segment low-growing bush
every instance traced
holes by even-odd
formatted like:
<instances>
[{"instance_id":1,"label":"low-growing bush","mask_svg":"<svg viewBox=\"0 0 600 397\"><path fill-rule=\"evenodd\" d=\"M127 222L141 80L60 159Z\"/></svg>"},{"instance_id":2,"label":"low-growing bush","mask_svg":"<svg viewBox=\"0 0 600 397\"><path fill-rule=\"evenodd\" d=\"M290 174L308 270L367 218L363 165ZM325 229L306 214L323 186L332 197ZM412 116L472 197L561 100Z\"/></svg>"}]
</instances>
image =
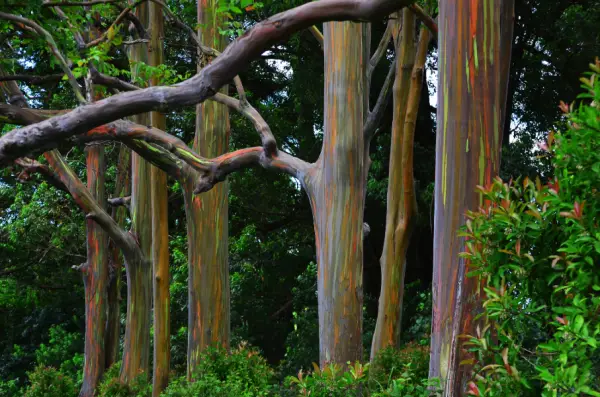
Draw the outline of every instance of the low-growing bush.
<instances>
[{"instance_id":1,"label":"low-growing bush","mask_svg":"<svg viewBox=\"0 0 600 397\"><path fill-rule=\"evenodd\" d=\"M152 395L152 385L149 383L147 374L142 373L129 383L122 383L119 376L120 374L121 362L117 362L110 367L105 373L102 381L98 389L98 397L146 397Z\"/></svg>"},{"instance_id":2,"label":"low-growing bush","mask_svg":"<svg viewBox=\"0 0 600 397\"><path fill-rule=\"evenodd\" d=\"M245 344L240 344L240 346L228 353L226 349L219 347L212 347L203 352L198 360L197 367L192 376L194 382L190 382L184 377L173 380L162 395L170 397L204 396L237 397L265 396L269 395L274 374L265 359L261 357L257 350L249 347Z\"/></svg>"},{"instance_id":3,"label":"low-growing bush","mask_svg":"<svg viewBox=\"0 0 600 397\"><path fill-rule=\"evenodd\" d=\"M28 373L29 380L30 384L26 389L24 393L24 397L55 397L53 396L73 397L77 395L77 389L71 377L65 375L58 370L52 367L39 366L33 371Z\"/></svg>"}]
</instances>

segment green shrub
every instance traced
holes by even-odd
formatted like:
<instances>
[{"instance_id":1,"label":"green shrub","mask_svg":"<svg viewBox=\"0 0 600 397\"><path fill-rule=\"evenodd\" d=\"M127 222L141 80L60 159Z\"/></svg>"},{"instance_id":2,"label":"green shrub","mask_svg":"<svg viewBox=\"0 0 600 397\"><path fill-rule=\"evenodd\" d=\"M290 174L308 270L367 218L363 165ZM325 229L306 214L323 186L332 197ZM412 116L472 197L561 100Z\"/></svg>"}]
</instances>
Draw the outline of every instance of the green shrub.
<instances>
[{"instance_id":1,"label":"green shrub","mask_svg":"<svg viewBox=\"0 0 600 397\"><path fill-rule=\"evenodd\" d=\"M271 387L270 383L273 378L273 371L255 349L250 348L245 344L241 344L229 354L226 349L218 347L212 347L203 352L198 360L198 365L193 375L193 382L188 382L185 377L174 380L161 395L170 397L205 396L241 397L248 396L267 396Z\"/></svg>"},{"instance_id":2,"label":"green shrub","mask_svg":"<svg viewBox=\"0 0 600 397\"><path fill-rule=\"evenodd\" d=\"M143 373L138 376L131 382L126 384L121 382L119 375L120 375L121 362L117 362L110 367L105 373L102 381L98 388L98 397L146 397L151 395L153 385L149 384L147 375Z\"/></svg>"},{"instance_id":3,"label":"green shrub","mask_svg":"<svg viewBox=\"0 0 600 397\"><path fill-rule=\"evenodd\" d=\"M346 397L361 396L368 393L367 386L367 377L369 364L362 364L357 362L353 365L349 365L348 371L344 372L342 366L337 364L331 364L322 369L313 363L314 371L305 375L301 369L297 377L290 376L286 380L286 384L292 389L297 391L299 395L315 397Z\"/></svg>"},{"instance_id":4,"label":"green shrub","mask_svg":"<svg viewBox=\"0 0 600 397\"><path fill-rule=\"evenodd\" d=\"M408 370L417 379L426 379L428 375L429 359L429 347L419 345L415 342L411 342L400 349L389 347L380 350L375 357L372 363L369 378L370 383L373 388L377 386L382 387L387 387L393 380L398 378Z\"/></svg>"},{"instance_id":5,"label":"green shrub","mask_svg":"<svg viewBox=\"0 0 600 397\"><path fill-rule=\"evenodd\" d=\"M76 396L78 391L73 381L70 377L63 374L55 368L42 366L40 365L33 371L28 373L30 385L26 389L24 395L26 397L72 397Z\"/></svg>"},{"instance_id":6,"label":"green shrub","mask_svg":"<svg viewBox=\"0 0 600 397\"><path fill-rule=\"evenodd\" d=\"M476 334L465 336L469 356L465 362L475 367L469 393L479 396L600 396L600 361L598 349L600 342L600 155L600 61L596 60L590 79L582 79L586 92L582 99L591 101L576 108L560 104L568 118L568 129L563 133L549 135L547 144L541 145L551 158L554 169L554 180L545 185L538 179L534 182L527 178L516 183L497 180L490 186L481 188L483 196L490 205L469 214L470 218L463 233L467 240L467 252L462 255L471 262L471 275L481 278L484 308Z\"/></svg>"}]
</instances>

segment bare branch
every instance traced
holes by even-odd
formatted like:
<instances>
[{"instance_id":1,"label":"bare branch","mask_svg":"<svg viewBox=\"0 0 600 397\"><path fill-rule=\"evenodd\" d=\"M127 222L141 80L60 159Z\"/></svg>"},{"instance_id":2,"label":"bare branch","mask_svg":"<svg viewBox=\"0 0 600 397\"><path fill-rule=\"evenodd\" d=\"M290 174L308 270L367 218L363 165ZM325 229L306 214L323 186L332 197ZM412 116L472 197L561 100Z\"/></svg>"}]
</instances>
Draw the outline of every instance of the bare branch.
<instances>
[{"instance_id":1,"label":"bare branch","mask_svg":"<svg viewBox=\"0 0 600 397\"><path fill-rule=\"evenodd\" d=\"M438 27L436 21L421 7L415 3L408 6L409 9L416 15L418 19L422 21L427 28L432 32L434 40L437 40L438 34Z\"/></svg>"},{"instance_id":2,"label":"bare branch","mask_svg":"<svg viewBox=\"0 0 600 397\"><path fill-rule=\"evenodd\" d=\"M89 70L91 75L92 81L96 84L103 85L107 87L114 88L123 91L130 91L139 89L139 87L115 77L104 74L98 71L93 65L89 65Z\"/></svg>"},{"instance_id":3,"label":"bare branch","mask_svg":"<svg viewBox=\"0 0 600 397\"><path fill-rule=\"evenodd\" d=\"M323 49L324 46L324 37L323 35L316 26L312 25L314 26L309 27L309 30L318 42Z\"/></svg>"},{"instance_id":4,"label":"bare branch","mask_svg":"<svg viewBox=\"0 0 600 397\"><path fill-rule=\"evenodd\" d=\"M370 82L372 77L373 72L378 64L385 53L390 41L392 34L393 23L389 20L386 29L375 52L371 58L367 67L367 78Z\"/></svg>"},{"instance_id":5,"label":"bare branch","mask_svg":"<svg viewBox=\"0 0 600 397\"><path fill-rule=\"evenodd\" d=\"M42 85L51 82L57 82L61 80L64 75L64 72L59 74L55 74L43 76L21 74L4 76L0 76L0 81L20 81L31 84L38 85Z\"/></svg>"},{"instance_id":6,"label":"bare branch","mask_svg":"<svg viewBox=\"0 0 600 397\"><path fill-rule=\"evenodd\" d=\"M154 110L165 112L172 108L197 104L212 96L225 84L230 81L254 59L272 45L288 37L293 33L316 24L332 20L375 20L409 4L410 0L322 0L308 3L274 16L256 25L249 31L230 44L222 54L195 76L174 86L162 87L153 87L119 94L78 108L72 112L37 124L11 131L0 138L0 163L5 164L33 150L42 150L56 147L58 143L74 135L82 134L107 122L132 115Z\"/></svg>"},{"instance_id":7,"label":"bare branch","mask_svg":"<svg viewBox=\"0 0 600 397\"><path fill-rule=\"evenodd\" d=\"M16 164L23 168L22 172L16 178L23 182L31 179L31 173L36 173L41 175L46 181L56 188L60 190L64 191L68 193L68 189L56 174L46 165L42 164L35 160L28 158L22 158L15 160L15 164Z\"/></svg>"},{"instance_id":8,"label":"bare branch","mask_svg":"<svg viewBox=\"0 0 600 397\"><path fill-rule=\"evenodd\" d=\"M97 45L101 43L107 39L110 32L115 29L117 25L121 23L122 20L126 18L127 14L129 14L135 7L148 0L138 0L133 3L127 7L122 10L115 20L103 34L98 38L93 40L86 44L86 49Z\"/></svg>"},{"instance_id":9,"label":"bare branch","mask_svg":"<svg viewBox=\"0 0 600 397\"><path fill-rule=\"evenodd\" d=\"M45 39L67 77L77 99L81 104L86 102L80 87L71 71L66 59L59 50L51 34L36 23L26 18L11 14L0 12L0 18L14 22L20 23L33 29L41 36Z\"/></svg>"},{"instance_id":10,"label":"bare branch","mask_svg":"<svg viewBox=\"0 0 600 397\"><path fill-rule=\"evenodd\" d=\"M246 101L244 102L241 101L221 93L217 93L212 97L210 99L225 105L241 113L241 114L252 122L256 130L260 135L263 147L268 157L274 154L277 150L276 142L273 134L269 126L257 110Z\"/></svg>"},{"instance_id":11,"label":"bare branch","mask_svg":"<svg viewBox=\"0 0 600 397\"><path fill-rule=\"evenodd\" d=\"M122 206L129 207L131 200L131 196L128 196L124 197L119 197L108 199L108 202L110 206L115 207Z\"/></svg>"},{"instance_id":12,"label":"bare branch","mask_svg":"<svg viewBox=\"0 0 600 397\"><path fill-rule=\"evenodd\" d=\"M55 150L45 154L45 156L51 166L56 172L62 182L67 188L73 198L80 208L85 212L87 217L92 219L96 222L106 231L109 236L122 251L127 262L131 264L141 263L146 261L136 240L132 234L122 229L115 221L94 199L89 191L73 172L59 153Z\"/></svg>"},{"instance_id":13,"label":"bare branch","mask_svg":"<svg viewBox=\"0 0 600 397\"><path fill-rule=\"evenodd\" d=\"M71 110L54 110L32 109L19 107L14 105L0 104L0 122L2 122L19 125L30 125L57 115L69 112Z\"/></svg>"},{"instance_id":14,"label":"bare branch","mask_svg":"<svg viewBox=\"0 0 600 397\"><path fill-rule=\"evenodd\" d=\"M397 61L396 58L390 66L387 76L378 98L375 106L373 110L369 112L364 126L365 142L370 142L380 124L384 112L389 102L392 92L391 88L395 73L395 65Z\"/></svg>"}]
</instances>

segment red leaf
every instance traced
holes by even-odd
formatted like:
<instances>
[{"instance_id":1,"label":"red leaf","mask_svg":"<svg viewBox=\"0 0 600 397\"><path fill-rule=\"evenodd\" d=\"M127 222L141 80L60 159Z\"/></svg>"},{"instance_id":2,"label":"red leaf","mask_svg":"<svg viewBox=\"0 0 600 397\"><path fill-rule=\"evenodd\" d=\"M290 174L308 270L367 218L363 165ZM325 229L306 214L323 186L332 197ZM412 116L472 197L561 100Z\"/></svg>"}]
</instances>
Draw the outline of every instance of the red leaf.
<instances>
[{"instance_id":1,"label":"red leaf","mask_svg":"<svg viewBox=\"0 0 600 397\"><path fill-rule=\"evenodd\" d=\"M558 317L554 318L561 324L563 325L567 325L568 324L568 320L561 317L556 316Z\"/></svg>"},{"instance_id":2,"label":"red leaf","mask_svg":"<svg viewBox=\"0 0 600 397\"><path fill-rule=\"evenodd\" d=\"M468 393L471 395L477 396L481 396L481 395L480 391L475 383L471 381L468 385Z\"/></svg>"}]
</instances>

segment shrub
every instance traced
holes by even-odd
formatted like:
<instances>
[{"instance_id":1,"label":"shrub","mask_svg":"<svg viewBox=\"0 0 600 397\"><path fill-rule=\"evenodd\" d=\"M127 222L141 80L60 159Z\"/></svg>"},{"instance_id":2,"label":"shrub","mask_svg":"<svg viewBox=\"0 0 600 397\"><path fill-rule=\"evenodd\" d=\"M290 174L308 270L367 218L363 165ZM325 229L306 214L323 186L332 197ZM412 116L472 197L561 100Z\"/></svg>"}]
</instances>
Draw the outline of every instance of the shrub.
<instances>
[{"instance_id":1,"label":"shrub","mask_svg":"<svg viewBox=\"0 0 600 397\"><path fill-rule=\"evenodd\" d=\"M415 342L411 342L400 349L389 347L380 350L375 357L372 363L369 378L372 388L378 387L387 387L391 381L400 377L407 371L416 379L426 379L428 375L429 359L429 347L419 345Z\"/></svg>"},{"instance_id":2,"label":"shrub","mask_svg":"<svg viewBox=\"0 0 600 397\"><path fill-rule=\"evenodd\" d=\"M198 366L193 375L193 382L188 382L184 376L172 382L162 395L171 397L204 396L242 397L247 396L267 396L270 388L270 383L273 378L273 371L255 349L249 347L243 343L229 354L226 349L219 347L211 347L202 353L198 361Z\"/></svg>"},{"instance_id":3,"label":"shrub","mask_svg":"<svg viewBox=\"0 0 600 397\"><path fill-rule=\"evenodd\" d=\"M26 389L24 395L26 397L73 397L77 395L77 390L73 381L70 377L63 374L55 368L42 366L40 365L33 371L28 373L30 385Z\"/></svg>"},{"instance_id":4,"label":"shrub","mask_svg":"<svg viewBox=\"0 0 600 397\"><path fill-rule=\"evenodd\" d=\"M123 383L120 379L120 374L121 362L117 362L110 367L105 373L102 381L98 388L98 397L143 397L150 396L152 391L152 386L149 384L147 374L142 373L129 383Z\"/></svg>"},{"instance_id":5,"label":"shrub","mask_svg":"<svg viewBox=\"0 0 600 397\"><path fill-rule=\"evenodd\" d=\"M357 362L353 365L349 365L349 370L344 372L343 367L337 364L331 364L322 369L313 363L314 371L305 375L301 369L297 377L290 376L286 380L286 384L293 389L298 391L298 395L317 397L345 397L362 396L367 390L367 377L369 364L364 365Z\"/></svg>"},{"instance_id":6,"label":"shrub","mask_svg":"<svg viewBox=\"0 0 600 397\"><path fill-rule=\"evenodd\" d=\"M462 255L471 262L471 275L481 279L484 311L476 335L468 335L466 345L471 355L465 362L474 366L473 380L469 385L470 394L480 396L600 396L598 347L600 343L600 228L600 107L600 61L596 60L590 79L582 79L586 92L582 99L592 99L591 104L582 104L578 109L560 104L568 119L568 128L564 133L550 134L547 144L542 145L552 160L555 176L547 185L526 178L516 183L497 180L490 186L481 188L482 196L490 205L469 214L470 218L463 233L467 240L467 252Z\"/></svg>"}]
</instances>

